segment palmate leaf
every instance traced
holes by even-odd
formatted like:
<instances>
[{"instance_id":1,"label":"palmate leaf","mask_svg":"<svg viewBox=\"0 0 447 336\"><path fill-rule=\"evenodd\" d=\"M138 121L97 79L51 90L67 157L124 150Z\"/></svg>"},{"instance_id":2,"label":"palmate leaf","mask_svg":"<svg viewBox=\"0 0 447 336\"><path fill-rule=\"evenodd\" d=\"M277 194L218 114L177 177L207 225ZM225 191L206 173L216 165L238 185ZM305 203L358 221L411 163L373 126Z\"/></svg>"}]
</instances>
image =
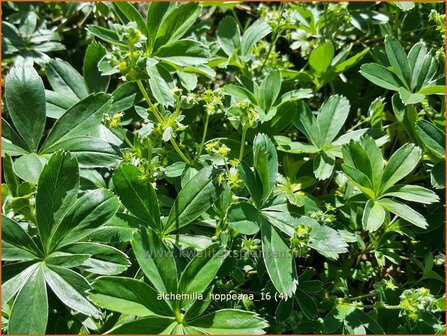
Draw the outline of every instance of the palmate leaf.
<instances>
[{"instance_id":1,"label":"palmate leaf","mask_svg":"<svg viewBox=\"0 0 447 336\"><path fill-rule=\"evenodd\" d=\"M84 136L94 129L99 126L105 113L109 110L111 103L110 97L108 95L101 93L90 95L77 103L66 112L56 121L44 143L42 146L41 153L45 153L50 146L67 139L79 136Z\"/></svg>"},{"instance_id":2,"label":"palmate leaf","mask_svg":"<svg viewBox=\"0 0 447 336\"><path fill-rule=\"evenodd\" d=\"M276 149L271 140L264 134L258 134L255 138L253 142L253 165L256 172L262 185L262 195L261 202L265 202L271 194L277 178L278 172L278 160L277 156Z\"/></svg>"},{"instance_id":3,"label":"palmate leaf","mask_svg":"<svg viewBox=\"0 0 447 336\"><path fill-rule=\"evenodd\" d=\"M82 76L68 63L60 59L54 59L47 63L45 70L48 79L53 89L56 93L60 93L76 101L80 100L88 96L88 89Z\"/></svg>"},{"instance_id":4,"label":"palmate leaf","mask_svg":"<svg viewBox=\"0 0 447 336\"><path fill-rule=\"evenodd\" d=\"M114 311L137 316L147 316L155 314L165 316L173 315L172 310L164 300L159 300L157 291L142 281L130 278L120 277L104 276L96 279L92 286L94 293L90 294L88 298L96 304L104 308Z\"/></svg>"},{"instance_id":5,"label":"palmate leaf","mask_svg":"<svg viewBox=\"0 0 447 336\"><path fill-rule=\"evenodd\" d=\"M201 10L200 4L196 2L191 2L187 3L184 3L169 12L158 28L154 44L153 51L158 50L162 46L170 42L178 40L183 37L196 20L200 14Z\"/></svg>"},{"instance_id":6,"label":"palmate leaf","mask_svg":"<svg viewBox=\"0 0 447 336\"><path fill-rule=\"evenodd\" d=\"M79 169L76 159L69 153L58 152L51 157L48 163L42 171L38 183L36 198L36 215L39 237L45 250L48 246L49 240L53 228L59 225L68 209L75 203L77 196L79 185Z\"/></svg>"},{"instance_id":7,"label":"palmate leaf","mask_svg":"<svg viewBox=\"0 0 447 336\"><path fill-rule=\"evenodd\" d=\"M191 178L178 194L169 214L165 227L165 232L168 233L178 229L187 225L196 219L212 205L222 191L215 177L217 176L218 170L211 166L204 168Z\"/></svg>"},{"instance_id":8,"label":"palmate leaf","mask_svg":"<svg viewBox=\"0 0 447 336\"><path fill-rule=\"evenodd\" d=\"M164 243L155 231L141 227L140 231L134 234L132 242L132 246L137 260L142 270L155 289L160 293L177 293L177 267L173 253Z\"/></svg>"},{"instance_id":9,"label":"palmate leaf","mask_svg":"<svg viewBox=\"0 0 447 336\"><path fill-rule=\"evenodd\" d=\"M219 23L217 30L217 40L220 46L227 56L231 57L236 49L240 49L241 37L239 27L236 21L233 16L225 16Z\"/></svg>"},{"instance_id":10,"label":"palmate leaf","mask_svg":"<svg viewBox=\"0 0 447 336\"><path fill-rule=\"evenodd\" d=\"M46 283L61 301L67 306L88 316L92 316L99 319L100 313L87 299L84 295L83 292L90 287L89 283L84 277L73 271L55 266L45 267L44 266L43 271Z\"/></svg>"},{"instance_id":11,"label":"palmate leaf","mask_svg":"<svg viewBox=\"0 0 447 336\"><path fill-rule=\"evenodd\" d=\"M221 247L216 244L214 244L202 251L190 261L182 273L180 278L178 292L184 294L192 294L197 293L202 294L207 288L215 277L221 266L230 252ZM190 301L186 300L183 304L184 305Z\"/></svg>"},{"instance_id":12,"label":"palmate leaf","mask_svg":"<svg viewBox=\"0 0 447 336\"><path fill-rule=\"evenodd\" d=\"M5 91L6 104L8 108L9 113L18 133L31 151L37 151L38 146L45 127L46 116L45 105L45 92L44 85L42 80L34 68L30 67L13 67L6 78ZM20 146L18 141L13 143Z\"/></svg>"},{"instance_id":13,"label":"palmate leaf","mask_svg":"<svg viewBox=\"0 0 447 336\"><path fill-rule=\"evenodd\" d=\"M290 248L283 238L274 226L271 225L265 217L259 217L262 240L262 252L265 265L270 278L278 292L291 297L295 292L298 280L294 263L293 257L290 251Z\"/></svg>"},{"instance_id":14,"label":"palmate leaf","mask_svg":"<svg viewBox=\"0 0 447 336\"><path fill-rule=\"evenodd\" d=\"M157 196L154 189L150 183L141 179L138 168L130 164L123 164L116 169L113 178L115 189L123 204L127 209L144 223L157 230L162 230L161 226L159 208Z\"/></svg>"},{"instance_id":15,"label":"palmate leaf","mask_svg":"<svg viewBox=\"0 0 447 336\"><path fill-rule=\"evenodd\" d=\"M179 41L175 41L168 44L162 46L155 52L153 56L161 59L168 62L173 63L180 66L193 66L202 64L206 63L209 56L209 52L202 43L194 40L183 39Z\"/></svg>"},{"instance_id":16,"label":"palmate leaf","mask_svg":"<svg viewBox=\"0 0 447 336\"><path fill-rule=\"evenodd\" d=\"M18 293L13 304L9 318L8 329L8 334L45 334L47 325L49 305L48 305L47 290L44 275L44 268L43 264L39 264L34 270Z\"/></svg>"},{"instance_id":17,"label":"palmate leaf","mask_svg":"<svg viewBox=\"0 0 447 336\"><path fill-rule=\"evenodd\" d=\"M199 318L187 323L190 327L190 333L221 334L265 334L264 330L268 325L265 320L261 318L256 314L251 312L233 309L224 309Z\"/></svg>"}]
</instances>

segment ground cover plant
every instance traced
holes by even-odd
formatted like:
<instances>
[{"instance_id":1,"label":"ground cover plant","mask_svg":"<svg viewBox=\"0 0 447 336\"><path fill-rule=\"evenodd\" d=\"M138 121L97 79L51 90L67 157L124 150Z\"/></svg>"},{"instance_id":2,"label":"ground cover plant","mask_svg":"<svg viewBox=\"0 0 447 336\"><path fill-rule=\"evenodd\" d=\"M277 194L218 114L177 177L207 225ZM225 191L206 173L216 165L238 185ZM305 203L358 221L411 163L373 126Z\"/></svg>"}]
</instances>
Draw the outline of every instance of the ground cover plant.
<instances>
[{"instance_id":1,"label":"ground cover plant","mask_svg":"<svg viewBox=\"0 0 447 336\"><path fill-rule=\"evenodd\" d=\"M445 334L445 16L443 3L382 2L330 3L103 2L89 3L2 2L2 333L17 334Z\"/></svg>"}]
</instances>

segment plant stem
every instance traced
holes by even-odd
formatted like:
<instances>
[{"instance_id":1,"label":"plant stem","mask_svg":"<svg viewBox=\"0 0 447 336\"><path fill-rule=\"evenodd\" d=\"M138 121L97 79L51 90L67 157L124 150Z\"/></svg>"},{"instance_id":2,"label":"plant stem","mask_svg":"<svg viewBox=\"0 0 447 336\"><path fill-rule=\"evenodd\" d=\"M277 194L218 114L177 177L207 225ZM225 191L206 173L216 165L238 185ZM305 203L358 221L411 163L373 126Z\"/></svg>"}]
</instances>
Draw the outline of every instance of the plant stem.
<instances>
[{"instance_id":1,"label":"plant stem","mask_svg":"<svg viewBox=\"0 0 447 336\"><path fill-rule=\"evenodd\" d=\"M354 297L349 298L347 299L351 301L355 300L367 298L372 297L377 295L375 291L371 291L373 292L367 294L361 295Z\"/></svg>"},{"instance_id":2,"label":"plant stem","mask_svg":"<svg viewBox=\"0 0 447 336\"><path fill-rule=\"evenodd\" d=\"M241 162L243 158L244 153L245 141L246 135L248 128L245 126L243 126L242 131L241 147L240 148L239 161Z\"/></svg>"},{"instance_id":3,"label":"plant stem","mask_svg":"<svg viewBox=\"0 0 447 336\"><path fill-rule=\"evenodd\" d=\"M177 142L176 141L172 136L170 140L173 147L179 155L187 165L190 165L191 162L190 161L184 154L178 146Z\"/></svg>"},{"instance_id":4,"label":"plant stem","mask_svg":"<svg viewBox=\"0 0 447 336\"><path fill-rule=\"evenodd\" d=\"M271 53L279 38L283 30L282 28L277 28L279 29L275 29L274 37L271 44L270 45L261 67L260 72L261 73L265 66ZM281 11L279 17L279 21L278 19L277 25L280 26L285 8L285 7L284 3L281 3Z\"/></svg>"},{"instance_id":5,"label":"plant stem","mask_svg":"<svg viewBox=\"0 0 447 336\"><path fill-rule=\"evenodd\" d=\"M156 106L152 103L148 94L144 86L140 80L136 80L137 84L151 110L161 126L165 127L165 121L162 116L158 113ZM190 161L184 154L180 149L175 139L172 136L170 140L173 147L182 159L189 165L190 165ZM179 112L179 107L178 110Z\"/></svg>"},{"instance_id":6,"label":"plant stem","mask_svg":"<svg viewBox=\"0 0 447 336\"><path fill-rule=\"evenodd\" d=\"M197 160L199 159L202 152L206 137L207 133L208 126L209 120L209 112L208 114L207 112L206 117L204 128L202 139L197 155Z\"/></svg>"},{"instance_id":7,"label":"plant stem","mask_svg":"<svg viewBox=\"0 0 447 336\"><path fill-rule=\"evenodd\" d=\"M130 141L127 137L126 132L124 129L121 128L119 129L122 135L124 140L129 147L136 152L137 152L136 148L135 147Z\"/></svg>"},{"instance_id":8,"label":"plant stem","mask_svg":"<svg viewBox=\"0 0 447 336\"><path fill-rule=\"evenodd\" d=\"M158 112L156 106L152 103L148 94L143 84L142 84L141 80L136 80L137 84L145 99L150 109L153 113L159 123L163 126L164 126L165 122L161 115Z\"/></svg>"}]
</instances>

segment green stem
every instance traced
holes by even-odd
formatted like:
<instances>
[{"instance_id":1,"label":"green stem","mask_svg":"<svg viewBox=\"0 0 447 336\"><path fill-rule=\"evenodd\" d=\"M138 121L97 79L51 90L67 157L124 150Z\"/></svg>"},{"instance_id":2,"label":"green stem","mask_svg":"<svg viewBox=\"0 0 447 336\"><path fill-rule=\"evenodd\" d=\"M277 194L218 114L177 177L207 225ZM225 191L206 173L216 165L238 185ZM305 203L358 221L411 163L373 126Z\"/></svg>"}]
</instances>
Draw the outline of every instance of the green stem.
<instances>
[{"instance_id":1,"label":"green stem","mask_svg":"<svg viewBox=\"0 0 447 336\"><path fill-rule=\"evenodd\" d=\"M124 140L129 147L136 152L137 152L136 148L135 147L130 141L127 137L126 132L124 129L121 128L119 129L122 135Z\"/></svg>"},{"instance_id":2,"label":"green stem","mask_svg":"<svg viewBox=\"0 0 447 336\"><path fill-rule=\"evenodd\" d=\"M350 301L362 299L372 297L377 295L373 290L372 292L367 294L361 295L354 297L348 298L349 301L350 299Z\"/></svg>"},{"instance_id":3,"label":"green stem","mask_svg":"<svg viewBox=\"0 0 447 336\"><path fill-rule=\"evenodd\" d=\"M246 135L248 128L245 126L243 126L242 131L242 137L240 151L239 157L239 161L242 162L243 157L244 153L245 141Z\"/></svg>"},{"instance_id":4,"label":"green stem","mask_svg":"<svg viewBox=\"0 0 447 336\"><path fill-rule=\"evenodd\" d=\"M267 53L265 57L262 65L260 70L261 74L265 66L271 53L279 38L280 37L283 30L282 28L277 28L279 29L275 29L274 37L271 44L270 45ZM281 10L278 22L277 23L278 26L280 26L285 8L285 7L284 3L281 3Z\"/></svg>"},{"instance_id":5,"label":"green stem","mask_svg":"<svg viewBox=\"0 0 447 336\"><path fill-rule=\"evenodd\" d=\"M136 80L137 84L145 99L149 107L160 124L160 125L164 127L165 125L165 121L162 116L158 113L156 106L152 103L148 94L144 86L140 80ZM175 139L171 137L170 141L173 147L182 159L189 165L190 165L190 161L184 154L180 149ZM179 107L178 110L179 112Z\"/></svg>"},{"instance_id":6,"label":"green stem","mask_svg":"<svg viewBox=\"0 0 447 336\"><path fill-rule=\"evenodd\" d=\"M209 113L207 113L206 116L205 124L202 138L201 142L197 155L197 160L199 159L202 152L206 137L207 133L208 126L209 120Z\"/></svg>"},{"instance_id":7,"label":"green stem","mask_svg":"<svg viewBox=\"0 0 447 336\"><path fill-rule=\"evenodd\" d=\"M160 125L164 126L165 122L161 115L158 112L156 106L152 103L148 94L144 86L141 81L142 80L137 80L136 82L151 111L152 111L157 120L160 124Z\"/></svg>"},{"instance_id":8,"label":"green stem","mask_svg":"<svg viewBox=\"0 0 447 336\"><path fill-rule=\"evenodd\" d=\"M186 157L179 147L175 139L172 136L170 140L173 147L186 164L189 165L191 164L190 160Z\"/></svg>"}]
</instances>

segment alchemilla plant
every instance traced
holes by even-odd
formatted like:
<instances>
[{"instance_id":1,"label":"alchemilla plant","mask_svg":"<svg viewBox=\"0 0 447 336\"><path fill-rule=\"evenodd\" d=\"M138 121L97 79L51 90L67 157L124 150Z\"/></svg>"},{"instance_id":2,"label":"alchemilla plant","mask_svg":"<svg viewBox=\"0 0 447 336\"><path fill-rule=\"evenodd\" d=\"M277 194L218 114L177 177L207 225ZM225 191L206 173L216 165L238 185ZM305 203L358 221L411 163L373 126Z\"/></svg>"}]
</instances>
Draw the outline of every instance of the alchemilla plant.
<instances>
[{"instance_id":1,"label":"alchemilla plant","mask_svg":"<svg viewBox=\"0 0 447 336\"><path fill-rule=\"evenodd\" d=\"M84 3L2 2L3 117L2 122L2 332L14 334L445 334L445 17L443 3L384 2L322 3L153 2L149 3L109 2Z\"/></svg>"}]
</instances>

